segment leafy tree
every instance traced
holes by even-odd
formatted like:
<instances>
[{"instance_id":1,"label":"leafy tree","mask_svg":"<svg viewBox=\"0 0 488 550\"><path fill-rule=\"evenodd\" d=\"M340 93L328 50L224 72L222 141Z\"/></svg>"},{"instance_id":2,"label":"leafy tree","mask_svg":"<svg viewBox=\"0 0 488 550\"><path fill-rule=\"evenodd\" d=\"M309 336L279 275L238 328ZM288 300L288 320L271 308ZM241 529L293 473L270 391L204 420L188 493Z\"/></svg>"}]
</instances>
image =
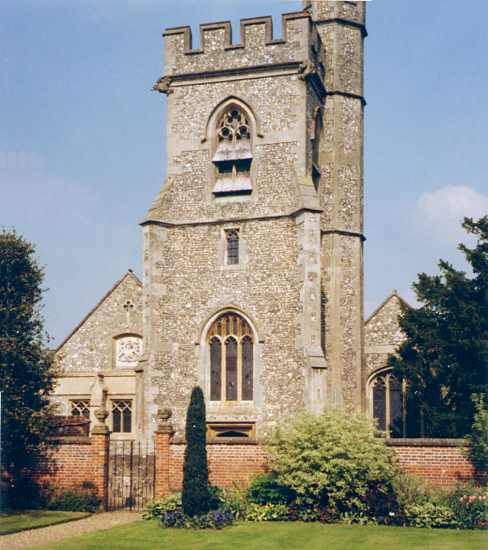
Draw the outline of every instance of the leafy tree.
<instances>
[{"instance_id":1,"label":"leafy tree","mask_svg":"<svg viewBox=\"0 0 488 550\"><path fill-rule=\"evenodd\" d=\"M198 386L193 388L186 418L186 446L184 458L182 497L182 505L184 513L191 517L209 512L211 504L211 497L209 489L207 457L206 450L206 419L205 404L202 389Z\"/></svg>"},{"instance_id":2,"label":"leafy tree","mask_svg":"<svg viewBox=\"0 0 488 550\"><path fill-rule=\"evenodd\" d=\"M473 399L475 404L476 410L472 427L471 432L468 436L469 445L468 454L469 457L483 481L488 482L488 409L485 404L482 396L474 396Z\"/></svg>"},{"instance_id":3,"label":"leafy tree","mask_svg":"<svg viewBox=\"0 0 488 550\"><path fill-rule=\"evenodd\" d=\"M13 231L2 230L0 234L0 386L2 401L1 419L2 469L10 484L11 492L17 499L21 497L28 471L42 454L50 430L49 419L50 409L48 395L53 386L53 376L52 359L45 347L46 340L40 310L43 290L41 286L44 274L36 259L34 246Z\"/></svg>"},{"instance_id":4,"label":"leafy tree","mask_svg":"<svg viewBox=\"0 0 488 550\"><path fill-rule=\"evenodd\" d=\"M465 217L463 227L478 239L473 249L461 243L458 247L463 253L470 267L471 274L455 269L450 263L441 260L439 264L440 274L431 276L421 272L413 286L422 307L415 309L405 308L400 319L400 326L407 338L399 347L395 355L390 356L389 362L398 377L407 379L408 385L407 429L410 436L459 437L469 434L476 410L472 396L476 394L488 395L488 215L476 221Z\"/></svg>"}]
</instances>

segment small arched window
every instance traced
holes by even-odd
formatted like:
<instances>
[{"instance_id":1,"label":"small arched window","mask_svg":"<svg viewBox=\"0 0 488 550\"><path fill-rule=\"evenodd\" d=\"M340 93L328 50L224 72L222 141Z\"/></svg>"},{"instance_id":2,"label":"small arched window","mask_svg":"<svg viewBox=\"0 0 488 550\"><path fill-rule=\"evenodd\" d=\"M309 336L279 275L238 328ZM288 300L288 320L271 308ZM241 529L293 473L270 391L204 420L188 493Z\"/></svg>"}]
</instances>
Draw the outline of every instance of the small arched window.
<instances>
[{"instance_id":1,"label":"small arched window","mask_svg":"<svg viewBox=\"0 0 488 550\"><path fill-rule=\"evenodd\" d=\"M383 431L390 437L406 437L406 410L407 406L406 391L406 385L405 381L400 381L389 372L383 372L372 378L370 385L370 393L372 401L372 409L373 417L377 420L379 429Z\"/></svg>"},{"instance_id":2,"label":"small arched window","mask_svg":"<svg viewBox=\"0 0 488 550\"><path fill-rule=\"evenodd\" d=\"M238 194L247 194L252 191L251 180L252 147L251 138L251 130L248 118L241 108L235 105L227 108L217 122L215 140L215 150L212 160L216 168L217 176L213 191L215 195Z\"/></svg>"},{"instance_id":3,"label":"small arched window","mask_svg":"<svg viewBox=\"0 0 488 550\"><path fill-rule=\"evenodd\" d=\"M253 348L254 344L252 330L246 320L236 313L229 312L222 315L214 321L208 332L208 343L210 358L210 401L253 401Z\"/></svg>"}]
</instances>

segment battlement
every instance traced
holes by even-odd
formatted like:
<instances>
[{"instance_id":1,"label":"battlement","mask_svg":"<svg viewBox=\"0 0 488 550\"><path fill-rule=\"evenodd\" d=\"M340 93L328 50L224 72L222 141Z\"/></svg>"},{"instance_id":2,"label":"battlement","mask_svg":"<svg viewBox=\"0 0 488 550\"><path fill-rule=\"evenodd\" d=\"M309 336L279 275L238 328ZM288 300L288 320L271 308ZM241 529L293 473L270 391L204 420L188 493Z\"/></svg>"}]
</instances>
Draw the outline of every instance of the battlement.
<instances>
[{"instance_id":1,"label":"battlement","mask_svg":"<svg viewBox=\"0 0 488 550\"><path fill-rule=\"evenodd\" d=\"M320 24L334 22L353 25L354 26L364 27L366 10L366 3L362 1L334 0L335 1L313 0L303 0L304 9L308 10L312 15L313 20Z\"/></svg>"},{"instance_id":2,"label":"battlement","mask_svg":"<svg viewBox=\"0 0 488 550\"><path fill-rule=\"evenodd\" d=\"M200 24L201 48L194 48L191 28L187 26L166 29L163 34L165 41L165 51L166 75L171 76L181 74L204 73L211 71L296 62L302 62L308 59L312 32L310 12L302 11L282 15L283 38L273 37L273 25L272 18L268 16L244 19L240 20L240 42L234 44L232 38L232 26L230 21ZM320 40L317 35L315 40Z\"/></svg>"}]
</instances>

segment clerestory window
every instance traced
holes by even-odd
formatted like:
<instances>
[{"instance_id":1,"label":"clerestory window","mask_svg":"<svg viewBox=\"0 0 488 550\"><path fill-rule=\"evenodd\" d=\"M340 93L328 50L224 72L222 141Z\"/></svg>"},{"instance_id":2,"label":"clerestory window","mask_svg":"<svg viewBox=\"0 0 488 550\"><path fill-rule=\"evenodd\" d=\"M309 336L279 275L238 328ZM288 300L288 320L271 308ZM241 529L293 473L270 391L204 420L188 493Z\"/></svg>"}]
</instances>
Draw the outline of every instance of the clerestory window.
<instances>
[{"instance_id":1,"label":"clerestory window","mask_svg":"<svg viewBox=\"0 0 488 550\"><path fill-rule=\"evenodd\" d=\"M217 124L216 133L216 144L215 153L212 160L216 168L217 174L216 182L213 191L214 195L247 194L252 192L251 179L251 172L252 154L250 125L248 119L242 110L235 106L231 106L224 113Z\"/></svg>"},{"instance_id":2,"label":"clerestory window","mask_svg":"<svg viewBox=\"0 0 488 550\"><path fill-rule=\"evenodd\" d=\"M208 340L210 359L210 401L253 401L253 362L254 346L252 330L248 323L240 315L233 313L226 313L218 318L212 325L208 334Z\"/></svg>"}]
</instances>

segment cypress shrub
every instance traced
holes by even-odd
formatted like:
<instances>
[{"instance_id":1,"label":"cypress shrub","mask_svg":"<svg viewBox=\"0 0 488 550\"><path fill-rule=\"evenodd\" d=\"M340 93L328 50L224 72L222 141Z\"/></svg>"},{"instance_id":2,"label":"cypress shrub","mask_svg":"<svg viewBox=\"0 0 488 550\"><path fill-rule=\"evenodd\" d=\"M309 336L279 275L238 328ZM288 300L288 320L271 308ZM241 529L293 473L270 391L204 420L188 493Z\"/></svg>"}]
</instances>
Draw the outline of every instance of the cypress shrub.
<instances>
[{"instance_id":1,"label":"cypress shrub","mask_svg":"<svg viewBox=\"0 0 488 550\"><path fill-rule=\"evenodd\" d=\"M206 418L204 398L202 389L197 386L193 388L186 418L186 448L184 457L182 499L183 512L191 517L209 512L211 498L209 490L207 457L206 450Z\"/></svg>"}]
</instances>

